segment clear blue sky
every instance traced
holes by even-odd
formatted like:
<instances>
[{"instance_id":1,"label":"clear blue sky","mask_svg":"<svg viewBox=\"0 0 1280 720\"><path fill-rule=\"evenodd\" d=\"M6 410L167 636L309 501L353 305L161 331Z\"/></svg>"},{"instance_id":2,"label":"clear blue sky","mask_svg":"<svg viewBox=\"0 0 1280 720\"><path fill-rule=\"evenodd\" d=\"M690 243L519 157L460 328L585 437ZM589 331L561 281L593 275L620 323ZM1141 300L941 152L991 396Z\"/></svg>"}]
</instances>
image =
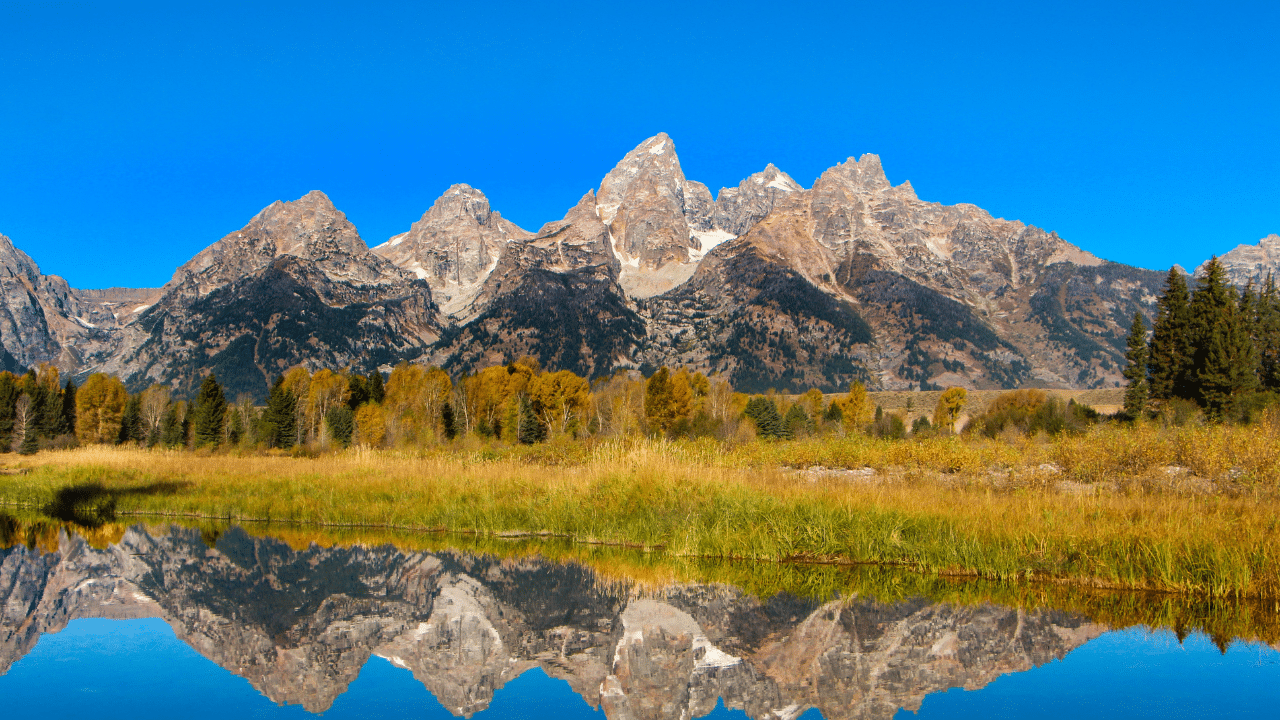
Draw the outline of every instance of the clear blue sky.
<instances>
[{"instance_id":1,"label":"clear blue sky","mask_svg":"<svg viewBox=\"0 0 1280 720\"><path fill-rule=\"evenodd\" d=\"M1280 3L929 3L923 2L539 3L106 3L0 1L0 229L50 273L63 274L75 287L157 286L199 249L241 226L264 205L321 188L350 216L370 246L408 228L452 182L467 182L487 192L496 210L530 230L559 217L633 146L662 130L674 136L687 175L718 190L773 162L807 187L826 168L853 154L879 153L893 183L909 179L925 200L976 203L997 215L1045 227L1106 258L1154 268L1187 266L1280 229Z\"/></svg>"}]
</instances>

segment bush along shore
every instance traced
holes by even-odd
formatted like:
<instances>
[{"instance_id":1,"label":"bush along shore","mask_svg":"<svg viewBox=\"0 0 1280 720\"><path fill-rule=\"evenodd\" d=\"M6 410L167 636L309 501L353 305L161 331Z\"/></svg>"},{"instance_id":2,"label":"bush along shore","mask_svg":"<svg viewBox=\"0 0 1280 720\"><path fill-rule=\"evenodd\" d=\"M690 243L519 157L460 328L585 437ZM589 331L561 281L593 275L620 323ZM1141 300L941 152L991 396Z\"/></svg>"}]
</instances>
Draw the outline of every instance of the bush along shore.
<instances>
[{"instance_id":1,"label":"bush along shore","mask_svg":"<svg viewBox=\"0 0 1280 720\"><path fill-rule=\"evenodd\" d=\"M623 543L688 557L892 564L941 574L1002 580L1033 578L1117 588L1268 598L1280 595L1276 553L1280 474L1280 299L1273 284L1238 292L1223 283L1221 268L1212 260L1194 292L1172 271L1149 337L1140 315L1133 320L1122 409L1110 416L1061 393L1029 388L1005 392L979 405L963 387L922 394L887 409L858 381L842 393L740 394L721 376L668 368L622 371L593 383L568 371L548 372L530 357L455 379L443 370L402 363L389 374L295 367L277 377L263 405L248 396L229 402L212 373L189 402L159 384L131 395L117 378L95 373L79 389L47 365L22 375L0 372L0 450L19 452L0 479L0 502L91 525L128 513L505 534L548 533L585 543Z\"/></svg>"}]
</instances>

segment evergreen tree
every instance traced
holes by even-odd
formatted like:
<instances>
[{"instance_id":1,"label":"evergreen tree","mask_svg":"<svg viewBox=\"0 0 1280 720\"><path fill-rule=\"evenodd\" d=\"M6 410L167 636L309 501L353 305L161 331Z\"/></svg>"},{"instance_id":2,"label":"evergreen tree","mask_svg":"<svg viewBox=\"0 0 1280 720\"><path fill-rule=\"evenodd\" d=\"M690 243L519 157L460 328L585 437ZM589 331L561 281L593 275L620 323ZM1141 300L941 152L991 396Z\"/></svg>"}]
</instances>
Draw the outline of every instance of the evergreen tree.
<instances>
[{"instance_id":1,"label":"evergreen tree","mask_svg":"<svg viewBox=\"0 0 1280 720\"><path fill-rule=\"evenodd\" d=\"M48 425L47 420L50 406L59 400L56 398L51 398L47 388L38 382L30 387L29 392L31 399L30 414L35 416L36 437L48 437Z\"/></svg>"},{"instance_id":2,"label":"evergreen tree","mask_svg":"<svg viewBox=\"0 0 1280 720\"><path fill-rule=\"evenodd\" d=\"M783 418L782 423L783 435L787 438L794 438L802 436L808 433L812 422L808 414L801 405L798 403L791 407Z\"/></svg>"},{"instance_id":3,"label":"evergreen tree","mask_svg":"<svg viewBox=\"0 0 1280 720\"><path fill-rule=\"evenodd\" d=\"M452 440L457 436L458 430L454 412L451 402L445 401L442 406L441 413L441 421L443 433L446 439Z\"/></svg>"},{"instance_id":4,"label":"evergreen tree","mask_svg":"<svg viewBox=\"0 0 1280 720\"><path fill-rule=\"evenodd\" d=\"M15 423L17 404L21 391L15 377L6 371L0 374L0 453L10 451L15 430Z\"/></svg>"},{"instance_id":5,"label":"evergreen tree","mask_svg":"<svg viewBox=\"0 0 1280 720\"><path fill-rule=\"evenodd\" d=\"M284 377L279 376L271 389L263 419L266 440L270 446L288 449L294 445L296 429L296 399L290 391L285 388L283 383Z\"/></svg>"},{"instance_id":6,"label":"evergreen tree","mask_svg":"<svg viewBox=\"0 0 1280 720\"><path fill-rule=\"evenodd\" d=\"M1153 399L1192 398L1191 372L1193 355L1191 336L1190 296L1182 273L1175 267L1170 270L1166 283L1165 291L1159 300L1148 357L1149 381L1149 396Z\"/></svg>"},{"instance_id":7,"label":"evergreen tree","mask_svg":"<svg viewBox=\"0 0 1280 720\"><path fill-rule=\"evenodd\" d=\"M369 399L375 403L381 404L385 397L385 388L383 378L380 371L375 369L369 378Z\"/></svg>"},{"instance_id":8,"label":"evergreen tree","mask_svg":"<svg viewBox=\"0 0 1280 720\"><path fill-rule=\"evenodd\" d=\"M783 432L782 418L778 412L776 405L769 399L763 396L755 396L748 403L744 411L744 416L752 420L756 427L759 436L765 438L777 438L782 436Z\"/></svg>"},{"instance_id":9,"label":"evergreen tree","mask_svg":"<svg viewBox=\"0 0 1280 720\"><path fill-rule=\"evenodd\" d=\"M1274 391L1280 389L1280 297L1273 277L1269 274L1259 296L1254 338L1259 366L1259 379L1263 388Z\"/></svg>"},{"instance_id":10,"label":"evergreen tree","mask_svg":"<svg viewBox=\"0 0 1280 720\"><path fill-rule=\"evenodd\" d=\"M179 403L171 403L165 413L161 422L160 433L160 442L168 447L175 448L184 444L182 414L182 409Z\"/></svg>"},{"instance_id":11,"label":"evergreen tree","mask_svg":"<svg viewBox=\"0 0 1280 720\"><path fill-rule=\"evenodd\" d=\"M833 401L828 405L823 417L823 421L839 424L843 422L843 413L838 402Z\"/></svg>"},{"instance_id":12,"label":"evergreen tree","mask_svg":"<svg viewBox=\"0 0 1280 720\"><path fill-rule=\"evenodd\" d=\"M34 403L27 415L23 439L18 449L18 453L22 455L32 455L38 452L39 446L38 442L40 423L40 415L37 411L36 413Z\"/></svg>"},{"instance_id":13,"label":"evergreen tree","mask_svg":"<svg viewBox=\"0 0 1280 720\"><path fill-rule=\"evenodd\" d=\"M1122 374L1129 381L1124 398L1124 412L1128 417L1138 419L1145 413L1149 391L1148 370L1148 347L1146 335L1146 327L1141 314L1135 312L1128 339L1126 358L1128 363Z\"/></svg>"},{"instance_id":14,"label":"evergreen tree","mask_svg":"<svg viewBox=\"0 0 1280 720\"><path fill-rule=\"evenodd\" d=\"M42 397L40 405L39 432L41 436L51 438L62 434L62 392L55 381L52 388L41 387L39 393Z\"/></svg>"},{"instance_id":15,"label":"evergreen tree","mask_svg":"<svg viewBox=\"0 0 1280 720\"><path fill-rule=\"evenodd\" d=\"M546 436L546 429L540 423L534 410L533 405L527 398L522 396L519 401L519 406L517 438L521 444L531 444L542 442Z\"/></svg>"},{"instance_id":16,"label":"evergreen tree","mask_svg":"<svg viewBox=\"0 0 1280 720\"><path fill-rule=\"evenodd\" d=\"M143 424L141 413L141 407L142 403L140 394L129 395L125 405L119 437L119 443L134 441L141 442L144 438Z\"/></svg>"},{"instance_id":17,"label":"evergreen tree","mask_svg":"<svg viewBox=\"0 0 1280 720\"><path fill-rule=\"evenodd\" d=\"M61 399L62 409L61 413L62 417L59 426L59 434L65 434L74 433L76 429L77 411L77 387L72 380L68 379L64 388Z\"/></svg>"},{"instance_id":18,"label":"evergreen tree","mask_svg":"<svg viewBox=\"0 0 1280 720\"><path fill-rule=\"evenodd\" d=\"M203 380L192 411L195 436L195 445L200 446L216 446L222 442L227 404L224 393L214 374L210 373Z\"/></svg>"},{"instance_id":19,"label":"evergreen tree","mask_svg":"<svg viewBox=\"0 0 1280 720\"><path fill-rule=\"evenodd\" d=\"M234 446L239 445L244 437L245 431L244 423L242 414L239 408L231 407L228 412L227 433L227 440L229 445Z\"/></svg>"},{"instance_id":20,"label":"evergreen tree","mask_svg":"<svg viewBox=\"0 0 1280 720\"><path fill-rule=\"evenodd\" d=\"M351 442L355 427L353 410L347 405L340 405L331 409L325 416L325 421L328 427L330 437L341 447L348 447Z\"/></svg>"},{"instance_id":21,"label":"evergreen tree","mask_svg":"<svg viewBox=\"0 0 1280 720\"><path fill-rule=\"evenodd\" d=\"M1236 397L1255 389L1257 384L1256 357L1250 331L1250 323L1244 315L1235 290L1227 283L1225 271L1215 256L1209 262L1192 299L1192 335L1195 346L1194 364L1195 396L1206 408L1211 416L1220 418L1229 411Z\"/></svg>"},{"instance_id":22,"label":"evergreen tree","mask_svg":"<svg viewBox=\"0 0 1280 720\"><path fill-rule=\"evenodd\" d=\"M371 400L371 396L369 382L366 378L358 374L352 373L348 378L349 387L348 406L353 410L358 409L360 405Z\"/></svg>"}]
</instances>

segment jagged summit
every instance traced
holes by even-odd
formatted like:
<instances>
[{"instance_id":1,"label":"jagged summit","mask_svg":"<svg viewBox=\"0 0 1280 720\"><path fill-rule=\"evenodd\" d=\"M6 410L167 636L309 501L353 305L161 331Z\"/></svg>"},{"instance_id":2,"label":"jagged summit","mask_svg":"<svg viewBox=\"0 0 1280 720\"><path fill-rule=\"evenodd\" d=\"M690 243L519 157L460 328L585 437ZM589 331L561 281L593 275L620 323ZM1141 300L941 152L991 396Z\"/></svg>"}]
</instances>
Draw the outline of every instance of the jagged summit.
<instances>
[{"instance_id":1,"label":"jagged summit","mask_svg":"<svg viewBox=\"0 0 1280 720\"><path fill-rule=\"evenodd\" d=\"M1242 286L1250 282L1256 285L1263 283L1268 276L1280 276L1280 235L1271 234L1261 239L1257 244L1241 244L1218 258L1224 269L1230 282ZM1199 266L1195 272L1196 277L1202 275L1207 261Z\"/></svg>"},{"instance_id":2,"label":"jagged summit","mask_svg":"<svg viewBox=\"0 0 1280 720\"><path fill-rule=\"evenodd\" d=\"M196 297L202 297L247 275L264 269L278 257L291 256L312 261L332 280L377 284L405 279L403 274L371 254L354 226L323 192L312 191L297 200L289 202L275 201L255 215L246 226L225 236L202 251L178 269L165 288L166 293L178 292Z\"/></svg>"},{"instance_id":3,"label":"jagged summit","mask_svg":"<svg viewBox=\"0 0 1280 720\"><path fill-rule=\"evenodd\" d=\"M0 284L8 304L0 309L1 364L55 361L68 370L93 368L119 374L134 390L158 380L184 394L208 371L234 380L229 387L261 396L271 376L295 363L367 370L409 359L464 373L532 354L547 367L599 376L621 367L669 365L725 374L742 390L839 390L855 379L886 390L952 383L972 387L1110 387L1121 380L1126 317L1151 312L1163 275L1105 262L1047 231L994 217L976 205L923 202L908 181L892 186L878 155L867 153L829 168L807 189L772 163L713 196L707 185L685 177L673 138L661 132L635 146L562 216L531 233L500 216L482 191L464 183L449 186L408 229L370 250L353 225L322 191L266 206L245 225L196 254L162 290L80 294L40 270L6 239L0 242ZM1280 264L1280 236L1223 255L1224 264L1255 280Z\"/></svg>"},{"instance_id":4,"label":"jagged summit","mask_svg":"<svg viewBox=\"0 0 1280 720\"><path fill-rule=\"evenodd\" d=\"M489 200L482 191L466 184L455 184L445 191L407 232L397 235L372 250L375 254L427 281L446 315L453 314L469 303L496 266L506 244L514 241L528 239L532 234L504 218L491 208Z\"/></svg>"}]
</instances>

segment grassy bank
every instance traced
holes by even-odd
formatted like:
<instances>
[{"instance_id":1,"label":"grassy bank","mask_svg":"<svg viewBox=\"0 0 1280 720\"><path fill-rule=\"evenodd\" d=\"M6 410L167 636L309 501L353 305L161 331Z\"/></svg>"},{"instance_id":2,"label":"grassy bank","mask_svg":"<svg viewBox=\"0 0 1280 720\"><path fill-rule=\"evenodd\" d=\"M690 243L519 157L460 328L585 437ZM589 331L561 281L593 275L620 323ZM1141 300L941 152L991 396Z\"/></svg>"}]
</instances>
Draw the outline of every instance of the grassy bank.
<instances>
[{"instance_id":1,"label":"grassy bank","mask_svg":"<svg viewBox=\"0 0 1280 720\"><path fill-rule=\"evenodd\" d=\"M430 533L372 528L242 523L250 534L275 537L299 551L312 547L393 545L405 552L459 552L490 555L519 563L534 556L561 563L576 563L592 569L599 581L635 596L661 596L675 583L724 583L763 599L781 593L822 602L868 600L890 603L916 598L954 605L989 603L1032 610L1048 608L1079 614L1115 629L1133 626L1172 630L1181 637L1193 632L1205 632L1223 651L1236 640L1280 642L1280 603L1275 599L1221 597L1112 590L1058 582L1004 582L972 577L952 577L887 566L759 562L683 556L611 546L576 543L564 538L502 538L490 535ZM15 516L0 513L0 547L21 543L45 552L56 552L60 530L79 534L100 550L120 540L128 526L123 521L87 528L51 520L26 511ZM179 524L199 527L211 548L228 526L222 521L188 520ZM143 523L154 537L169 532L168 521Z\"/></svg>"},{"instance_id":2,"label":"grassy bank","mask_svg":"<svg viewBox=\"0 0 1280 720\"><path fill-rule=\"evenodd\" d=\"M583 543L620 543L663 550L668 557L827 561L890 564L951 576L1068 581L1086 586L1262 598L1280 597L1276 445L1255 428L1201 428L1175 431L1118 430L1049 442L983 442L941 438L924 442L878 441L867 438L726 446L711 442L669 443L640 440L517 449L459 447L415 455L354 450L311 458L216 455L99 447L53 452L8 462L11 474L0 476L0 502L14 507L66 509L79 502L124 513L168 513L226 519L463 531L486 535L547 532ZM868 474L790 471L783 465L873 468ZM1180 462L1197 481L1189 491L1163 467Z\"/></svg>"}]
</instances>

